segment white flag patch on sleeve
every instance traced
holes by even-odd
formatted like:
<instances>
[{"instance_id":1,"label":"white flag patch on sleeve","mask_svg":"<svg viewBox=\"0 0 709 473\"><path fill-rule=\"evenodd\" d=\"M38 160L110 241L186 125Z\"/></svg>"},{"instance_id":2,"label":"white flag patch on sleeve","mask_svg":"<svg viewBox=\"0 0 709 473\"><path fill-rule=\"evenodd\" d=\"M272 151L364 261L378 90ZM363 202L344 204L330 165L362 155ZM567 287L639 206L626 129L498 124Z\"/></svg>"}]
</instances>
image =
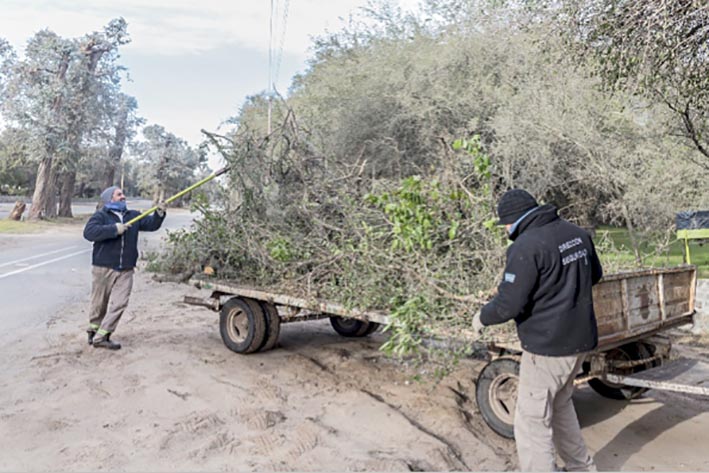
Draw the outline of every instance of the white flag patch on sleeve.
<instances>
[{"instance_id":1,"label":"white flag patch on sleeve","mask_svg":"<svg viewBox=\"0 0 709 473\"><path fill-rule=\"evenodd\" d=\"M516 276L514 273L510 273L506 272L504 274L504 278L505 282L512 283L514 283Z\"/></svg>"}]
</instances>

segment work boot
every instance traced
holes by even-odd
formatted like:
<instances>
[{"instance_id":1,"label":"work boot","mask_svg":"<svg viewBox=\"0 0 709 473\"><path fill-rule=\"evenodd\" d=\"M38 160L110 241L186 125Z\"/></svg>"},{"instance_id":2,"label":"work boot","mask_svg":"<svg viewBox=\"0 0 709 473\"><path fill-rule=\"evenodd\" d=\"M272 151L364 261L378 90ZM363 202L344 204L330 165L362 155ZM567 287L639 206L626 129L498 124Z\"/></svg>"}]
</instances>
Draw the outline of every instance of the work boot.
<instances>
[{"instance_id":1,"label":"work boot","mask_svg":"<svg viewBox=\"0 0 709 473\"><path fill-rule=\"evenodd\" d=\"M87 330L88 338L88 344L91 345L93 344L93 340L96 334L96 331L94 330Z\"/></svg>"},{"instance_id":2,"label":"work boot","mask_svg":"<svg viewBox=\"0 0 709 473\"><path fill-rule=\"evenodd\" d=\"M121 348L121 344L110 340L110 334L108 334L101 339L97 340L93 343L94 348L106 348L112 350L117 350Z\"/></svg>"}]
</instances>

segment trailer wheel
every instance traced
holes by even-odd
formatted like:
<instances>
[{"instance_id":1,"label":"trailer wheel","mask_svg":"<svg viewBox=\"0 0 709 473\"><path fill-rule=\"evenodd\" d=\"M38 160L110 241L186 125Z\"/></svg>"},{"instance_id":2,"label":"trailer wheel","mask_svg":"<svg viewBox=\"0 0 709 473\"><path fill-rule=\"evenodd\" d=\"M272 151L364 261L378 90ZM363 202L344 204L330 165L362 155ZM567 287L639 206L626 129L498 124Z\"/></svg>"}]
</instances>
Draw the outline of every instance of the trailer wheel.
<instances>
[{"instance_id":1,"label":"trailer wheel","mask_svg":"<svg viewBox=\"0 0 709 473\"><path fill-rule=\"evenodd\" d=\"M266 319L260 306L256 301L235 297L228 300L223 306L220 312L220 334L225 345L232 351L243 354L255 352L263 345L266 334Z\"/></svg>"},{"instance_id":2,"label":"trailer wheel","mask_svg":"<svg viewBox=\"0 0 709 473\"><path fill-rule=\"evenodd\" d=\"M370 322L367 324L369 324L367 329L364 335L367 336L375 332L380 328L381 324L374 322Z\"/></svg>"},{"instance_id":3,"label":"trailer wheel","mask_svg":"<svg viewBox=\"0 0 709 473\"><path fill-rule=\"evenodd\" d=\"M629 400L637 398L649 390L648 388L636 387L613 383L600 378L593 378L587 382L595 392L607 398L618 400ZM609 350L606 354L606 359L610 361L634 361L650 357L652 354L649 348L645 343L639 342L634 342ZM657 366L660 362L658 360L634 367L614 370L615 374L630 374Z\"/></svg>"},{"instance_id":4,"label":"trailer wheel","mask_svg":"<svg viewBox=\"0 0 709 473\"><path fill-rule=\"evenodd\" d=\"M518 390L520 364L518 360L510 358L500 358L492 361L485 366L478 376L476 384L476 401L481 414L488 426L499 435L510 439L514 437L514 419Z\"/></svg>"},{"instance_id":5,"label":"trailer wheel","mask_svg":"<svg viewBox=\"0 0 709 473\"><path fill-rule=\"evenodd\" d=\"M260 301L259 303L265 316L266 324L266 336L262 346L258 349L261 351L267 351L275 347L278 341L280 330L280 318L277 309L274 304L264 301Z\"/></svg>"},{"instance_id":6,"label":"trailer wheel","mask_svg":"<svg viewBox=\"0 0 709 473\"><path fill-rule=\"evenodd\" d=\"M365 336L370 328L371 323L362 321L355 319L345 318L337 316L331 316L330 321L333 328L339 335L346 337L361 337Z\"/></svg>"}]
</instances>

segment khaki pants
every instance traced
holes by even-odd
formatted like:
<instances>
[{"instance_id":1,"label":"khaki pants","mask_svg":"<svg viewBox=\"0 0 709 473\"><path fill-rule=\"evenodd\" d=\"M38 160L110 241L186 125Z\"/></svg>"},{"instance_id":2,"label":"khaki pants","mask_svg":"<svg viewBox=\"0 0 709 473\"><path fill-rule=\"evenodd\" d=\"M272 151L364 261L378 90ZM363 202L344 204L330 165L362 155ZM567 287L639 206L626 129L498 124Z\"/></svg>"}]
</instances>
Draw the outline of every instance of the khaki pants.
<instances>
[{"instance_id":1,"label":"khaki pants","mask_svg":"<svg viewBox=\"0 0 709 473\"><path fill-rule=\"evenodd\" d=\"M91 304L89 313L90 321L90 329L98 331L95 341L100 341L108 334L114 332L123 313L127 306L132 288L134 271L133 269L118 271L106 267L92 266L92 285Z\"/></svg>"},{"instance_id":2,"label":"khaki pants","mask_svg":"<svg viewBox=\"0 0 709 473\"><path fill-rule=\"evenodd\" d=\"M525 351L522 356L519 385L514 424L514 431L521 471L554 471L556 467L556 451L564 462L567 471L595 471L595 466L588 452L582 436L577 416L572 403L573 381L581 369L586 354L561 357L549 357L529 353Z\"/></svg>"}]
</instances>

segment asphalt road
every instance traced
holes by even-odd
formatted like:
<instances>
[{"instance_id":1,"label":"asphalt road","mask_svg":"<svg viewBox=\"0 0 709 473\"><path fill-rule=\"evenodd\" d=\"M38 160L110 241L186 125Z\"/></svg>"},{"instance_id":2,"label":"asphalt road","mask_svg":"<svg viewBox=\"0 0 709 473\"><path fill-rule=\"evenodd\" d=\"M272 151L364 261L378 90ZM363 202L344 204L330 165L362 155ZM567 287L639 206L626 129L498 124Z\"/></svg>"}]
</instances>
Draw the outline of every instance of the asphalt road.
<instances>
[{"instance_id":1,"label":"asphalt road","mask_svg":"<svg viewBox=\"0 0 709 473\"><path fill-rule=\"evenodd\" d=\"M84 299L88 305L91 281L91 243L82 238L83 225L67 225L41 234L14 235L0 234L0 344L5 340L16 337L18 333L26 333L28 328L42 338L46 326L52 323L53 315L67 303ZM169 209L167 218L159 232L141 232L139 247L141 251L159 249L167 230L173 230L187 226L192 222L193 215L186 211ZM143 202L129 202L129 208L148 208ZM77 314L77 322L84 316Z\"/></svg>"}]
</instances>

